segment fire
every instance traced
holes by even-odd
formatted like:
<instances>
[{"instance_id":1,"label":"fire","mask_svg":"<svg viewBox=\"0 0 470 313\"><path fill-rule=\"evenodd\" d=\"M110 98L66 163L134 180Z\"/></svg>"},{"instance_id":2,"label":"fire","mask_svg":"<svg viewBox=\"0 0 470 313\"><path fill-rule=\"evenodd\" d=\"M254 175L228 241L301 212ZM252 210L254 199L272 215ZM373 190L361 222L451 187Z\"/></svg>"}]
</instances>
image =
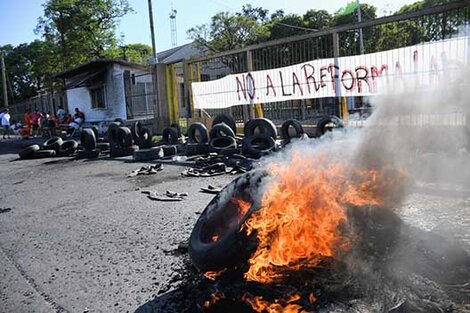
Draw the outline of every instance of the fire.
<instances>
[{"instance_id":1,"label":"fire","mask_svg":"<svg viewBox=\"0 0 470 313\"><path fill-rule=\"evenodd\" d=\"M290 296L285 299L276 299L273 304L263 299L262 297L256 296L253 297L246 294L242 297L243 301L251 306L254 311L261 313L261 312L274 313L307 313L300 305L292 303L299 300L300 300L301 296L297 294Z\"/></svg>"},{"instance_id":2,"label":"fire","mask_svg":"<svg viewBox=\"0 0 470 313\"><path fill-rule=\"evenodd\" d=\"M227 271L229 269L224 269L220 271L209 271L204 273L203 275L208 279L214 281L221 275Z\"/></svg>"},{"instance_id":3,"label":"fire","mask_svg":"<svg viewBox=\"0 0 470 313\"><path fill-rule=\"evenodd\" d=\"M209 300L204 301L203 306L206 308L210 308L221 299L225 298L224 297L223 295L219 295L214 293L213 292L210 296Z\"/></svg>"},{"instance_id":4,"label":"fire","mask_svg":"<svg viewBox=\"0 0 470 313\"><path fill-rule=\"evenodd\" d=\"M217 242L219 238L219 236L218 235L214 235L211 237L211 241L213 242Z\"/></svg>"},{"instance_id":5,"label":"fire","mask_svg":"<svg viewBox=\"0 0 470 313\"><path fill-rule=\"evenodd\" d=\"M307 159L296 153L288 164L271 164L267 169L275 180L268 186L261 200L261 209L253 213L241 229L249 234L255 232L259 242L257 249L248 262L249 268L245 275L246 280L264 283L271 283L281 279L285 270L297 270L316 267L324 258L337 256L340 252L348 250L353 240L341 232L340 227L346 220L345 205L382 205L383 201L380 190L384 177L380 171L359 169L346 162L333 162L325 156Z\"/></svg>"},{"instance_id":6,"label":"fire","mask_svg":"<svg viewBox=\"0 0 470 313\"><path fill-rule=\"evenodd\" d=\"M238 222L240 222L245 215L246 215L250 208L251 208L252 204L251 202L245 201L239 198L232 198L230 201L238 207Z\"/></svg>"}]
</instances>

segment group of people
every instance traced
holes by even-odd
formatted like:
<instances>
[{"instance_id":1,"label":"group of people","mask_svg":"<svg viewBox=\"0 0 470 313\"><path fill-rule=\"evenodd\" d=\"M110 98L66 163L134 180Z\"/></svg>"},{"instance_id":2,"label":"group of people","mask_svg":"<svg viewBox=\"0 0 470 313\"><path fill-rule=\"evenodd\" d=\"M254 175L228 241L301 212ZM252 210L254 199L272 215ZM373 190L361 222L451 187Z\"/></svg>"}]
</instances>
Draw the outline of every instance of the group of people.
<instances>
[{"instance_id":1,"label":"group of people","mask_svg":"<svg viewBox=\"0 0 470 313\"><path fill-rule=\"evenodd\" d=\"M36 110L33 112L26 110L23 116L24 127L27 136L36 136L47 130L51 136L55 135L57 129L65 130L69 133L78 128L83 122L86 115L77 108L75 108L75 112L73 117L69 114L67 114L62 106L59 106L56 114L49 112L44 114Z\"/></svg>"}]
</instances>

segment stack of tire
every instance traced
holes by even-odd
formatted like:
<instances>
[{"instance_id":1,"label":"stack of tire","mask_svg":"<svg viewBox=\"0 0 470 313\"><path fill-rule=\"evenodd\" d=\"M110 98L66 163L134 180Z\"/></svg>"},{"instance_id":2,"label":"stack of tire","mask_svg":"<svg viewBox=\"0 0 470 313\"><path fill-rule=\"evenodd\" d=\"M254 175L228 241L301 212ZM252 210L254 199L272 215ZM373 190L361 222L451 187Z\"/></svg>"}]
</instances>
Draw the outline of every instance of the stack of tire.
<instances>
[{"instance_id":1,"label":"stack of tire","mask_svg":"<svg viewBox=\"0 0 470 313\"><path fill-rule=\"evenodd\" d=\"M210 149L213 152L224 155L231 155L240 153L236 137L236 124L234 118L226 114L222 114L215 117L213 121L211 129L209 133L210 141L209 143Z\"/></svg>"},{"instance_id":2,"label":"stack of tire","mask_svg":"<svg viewBox=\"0 0 470 313\"><path fill-rule=\"evenodd\" d=\"M289 119L282 124L281 129L281 136L283 140L283 146L284 146L290 143L294 140L296 140L304 138L308 138L307 134L305 132L301 123L297 120L293 119Z\"/></svg>"},{"instance_id":3,"label":"stack of tire","mask_svg":"<svg viewBox=\"0 0 470 313\"><path fill-rule=\"evenodd\" d=\"M81 149L79 149L77 155L79 159L93 159L98 157L100 153L100 149L97 148L97 138L96 131L90 128L85 128L87 129L83 129L80 133L80 143Z\"/></svg>"},{"instance_id":4,"label":"stack of tire","mask_svg":"<svg viewBox=\"0 0 470 313\"><path fill-rule=\"evenodd\" d=\"M107 138L110 144L110 157L121 157L134 155L135 151L139 150L138 146L134 144L134 141L131 129L123 125L121 122L117 121L110 124L108 128L107 134Z\"/></svg>"},{"instance_id":5,"label":"stack of tire","mask_svg":"<svg viewBox=\"0 0 470 313\"><path fill-rule=\"evenodd\" d=\"M53 137L48 140L41 146L37 145L33 145L29 146L24 149L18 154L21 159L34 159L55 157L56 156L65 157L73 155L78 149L78 144L75 140L71 140L63 141L63 139L59 137Z\"/></svg>"},{"instance_id":6,"label":"stack of tire","mask_svg":"<svg viewBox=\"0 0 470 313\"><path fill-rule=\"evenodd\" d=\"M209 144L209 132L207 128L203 123L198 122L191 125L188 129L187 133L188 141L185 147L186 149L186 155L191 156L208 154L211 150Z\"/></svg>"},{"instance_id":7,"label":"stack of tire","mask_svg":"<svg viewBox=\"0 0 470 313\"><path fill-rule=\"evenodd\" d=\"M161 146L163 153L164 157L170 157L174 156L183 151L184 139L182 135L180 126L174 123L170 125L170 127L163 129L162 136L162 141L163 145Z\"/></svg>"},{"instance_id":8,"label":"stack of tire","mask_svg":"<svg viewBox=\"0 0 470 313\"><path fill-rule=\"evenodd\" d=\"M133 157L134 161L151 161L163 158L164 157L162 148L157 146L152 140L152 134L150 130L146 128L144 128L140 122L135 122L131 129L134 142L138 145L139 149L134 151Z\"/></svg>"},{"instance_id":9,"label":"stack of tire","mask_svg":"<svg viewBox=\"0 0 470 313\"><path fill-rule=\"evenodd\" d=\"M255 158L259 158L270 153L276 149L277 129L273 122L271 120L264 118L257 118L249 121L245 124L244 131L243 147L242 150L244 155Z\"/></svg>"}]
</instances>

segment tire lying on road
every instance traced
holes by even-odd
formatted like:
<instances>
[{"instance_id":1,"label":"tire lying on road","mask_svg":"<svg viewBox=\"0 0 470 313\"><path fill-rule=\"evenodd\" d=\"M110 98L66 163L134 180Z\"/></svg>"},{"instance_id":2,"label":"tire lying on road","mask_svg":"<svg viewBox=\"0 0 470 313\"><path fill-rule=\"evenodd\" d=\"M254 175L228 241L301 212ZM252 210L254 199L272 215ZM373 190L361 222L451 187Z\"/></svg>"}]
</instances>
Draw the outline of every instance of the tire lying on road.
<instances>
[{"instance_id":1,"label":"tire lying on road","mask_svg":"<svg viewBox=\"0 0 470 313\"><path fill-rule=\"evenodd\" d=\"M96 138L94 133L92 129L83 129L80 134L80 142L84 149L88 150L92 150L96 149Z\"/></svg>"},{"instance_id":2,"label":"tire lying on road","mask_svg":"<svg viewBox=\"0 0 470 313\"><path fill-rule=\"evenodd\" d=\"M164 129L162 133L163 141L166 143L173 144L178 143L179 138L177 129L172 127L168 127Z\"/></svg>"},{"instance_id":3,"label":"tire lying on road","mask_svg":"<svg viewBox=\"0 0 470 313\"><path fill-rule=\"evenodd\" d=\"M207 127L202 123L198 122L193 124L189 127L187 134L189 143L194 144L205 144L209 142L209 133Z\"/></svg>"},{"instance_id":4,"label":"tire lying on road","mask_svg":"<svg viewBox=\"0 0 470 313\"><path fill-rule=\"evenodd\" d=\"M235 134L233 130L226 124L225 123L221 123L213 126L210 131L210 138L213 139L219 137L231 137L235 138Z\"/></svg>"},{"instance_id":5,"label":"tire lying on road","mask_svg":"<svg viewBox=\"0 0 470 313\"><path fill-rule=\"evenodd\" d=\"M243 140L243 153L252 156L256 157L260 157L269 153L275 149L276 145L275 141L273 138L262 135L253 135L248 137Z\"/></svg>"},{"instance_id":6,"label":"tire lying on road","mask_svg":"<svg viewBox=\"0 0 470 313\"><path fill-rule=\"evenodd\" d=\"M276 127L272 121L266 118L257 118L251 120L247 122L244 129L244 133L245 137L249 137L255 135L262 135L276 139L278 134L277 132L277 128Z\"/></svg>"},{"instance_id":7,"label":"tire lying on road","mask_svg":"<svg viewBox=\"0 0 470 313\"><path fill-rule=\"evenodd\" d=\"M60 148L59 153L58 151L58 156L63 156L61 157L69 156L75 153L78 148L78 142L74 140L66 140L68 141L64 141Z\"/></svg>"},{"instance_id":8,"label":"tire lying on road","mask_svg":"<svg viewBox=\"0 0 470 313\"><path fill-rule=\"evenodd\" d=\"M135 152L139 150L139 147L135 145L132 145L132 146L125 148L117 148L111 147L110 152L110 157L114 158L116 157L133 156Z\"/></svg>"},{"instance_id":9,"label":"tire lying on road","mask_svg":"<svg viewBox=\"0 0 470 313\"><path fill-rule=\"evenodd\" d=\"M49 139L42 145L42 149L45 150L53 150L57 152L55 153L59 153L61 146L63 143L63 141L61 137L54 137Z\"/></svg>"},{"instance_id":10,"label":"tire lying on road","mask_svg":"<svg viewBox=\"0 0 470 313\"><path fill-rule=\"evenodd\" d=\"M212 126L213 127L218 124L223 123L224 123L229 126L232 130L235 135L236 133L236 123L233 117L229 115L225 114L222 114L218 115L213 119Z\"/></svg>"},{"instance_id":11,"label":"tire lying on road","mask_svg":"<svg viewBox=\"0 0 470 313\"><path fill-rule=\"evenodd\" d=\"M236 149L237 147L237 143L235 138L231 137L217 137L210 140L210 146L212 150L217 152L223 150L232 149Z\"/></svg>"},{"instance_id":12,"label":"tire lying on road","mask_svg":"<svg viewBox=\"0 0 470 313\"><path fill-rule=\"evenodd\" d=\"M119 148L128 148L132 146L133 144L133 140L131 130L127 127L119 127L117 131L117 134L116 143Z\"/></svg>"},{"instance_id":13,"label":"tire lying on road","mask_svg":"<svg viewBox=\"0 0 470 313\"><path fill-rule=\"evenodd\" d=\"M105 151L110 150L110 143L102 142L100 142L96 144L96 149L100 150L101 151Z\"/></svg>"},{"instance_id":14,"label":"tire lying on road","mask_svg":"<svg viewBox=\"0 0 470 313\"><path fill-rule=\"evenodd\" d=\"M187 156L202 155L203 155L207 154L211 152L211 148L209 144L207 143L198 144L194 143L189 143L190 144L186 144L185 148L186 150L185 152Z\"/></svg>"},{"instance_id":15,"label":"tire lying on road","mask_svg":"<svg viewBox=\"0 0 470 313\"><path fill-rule=\"evenodd\" d=\"M164 157L164 152L162 148L160 147L156 147L154 148L138 150L134 151L133 158L134 161L149 161L156 160L160 159Z\"/></svg>"},{"instance_id":16,"label":"tire lying on road","mask_svg":"<svg viewBox=\"0 0 470 313\"><path fill-rule=\"evenodd\" d=\"M320 119L317 123L316 132L316 136L317 138L323 136L326 132L330 131L335 128L343 128L344 124L342 120L336 116L331 115L333 116L327 116Z\"/></svg>"},{"instance_id":17,"label":"tire lying on road","mask_svg":"<svg viewBox=\"0 0 470 313\"><path fill-rule=\"evenodd\" d=\"M45 158L55 157L56 155L56 151L52 150L40 150L38 151L34 151L33 156L34 159L38 159Z\"/></svg>"},{"instance_id":18,"label":"tire lying on road","mask_svg":"<svg viewBox=\"0 0 470 313\"><path fill-rule=\"evenodd\" d=\"M77 157L80 159L91 159L98 158L100 153L101 152L97 149L94 149L90 150L79 150L77 154Z\"/></svg>"},{"instance_id":19,"label":"tire lying on road","mask_svg":"<svg viewBox=\"0 0 470 313\"><path fill-rule=\"evenodd\" d=\"M32 159L34 156L34 152L39 151L40 149L39 145L31 145L19 152L19 157L22 159Z\"/></svg>"},{"instance_id":20,"label":"tire lying on road","mask_svg":"<svg viewBox=\"0 0 470 313\"><path fill-rule=\"evenodd\" d=\"M230 269L240 265L244 264L256 248L255 233L248 237L245 233L240 231L243 224L251 215L256 210L260 208L259 201L254 199L257 187L267 175L265 171L253 171L241 176L228 185L209 203L200 216L192 231L189 242L189 253L192 261L197 268L203 272L212 271L219 271L223 269ZM244 202L243 208L240 204L239 200Z\"/></svg>"},{"instance_id":21,"label":"tire lying on road","mask_svg":"<svg viewBox=\"0 0 470 313\"><path fill-rule=\"evenodd\" d=\"M289 119L282 124L281 131L281 135L284 140L286 143L290 142L292 138L300 138L305 133L301 123L298 121L294 119ZM295 135L291 136L288 130L292 127L294 129L295 133Z\"/></svg>"}]
</instances>

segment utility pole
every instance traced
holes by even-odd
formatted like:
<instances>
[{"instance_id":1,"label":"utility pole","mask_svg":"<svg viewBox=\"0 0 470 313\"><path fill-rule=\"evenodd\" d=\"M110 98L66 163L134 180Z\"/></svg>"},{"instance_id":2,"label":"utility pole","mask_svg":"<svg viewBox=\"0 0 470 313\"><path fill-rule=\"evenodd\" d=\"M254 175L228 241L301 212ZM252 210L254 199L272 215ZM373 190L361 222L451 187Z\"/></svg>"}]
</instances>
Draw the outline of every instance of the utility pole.
<instances>
[{"instance_id":1,"label":"utility pole","mask_svg":"<svg viewBox=\"0 0 470 313\"><path fill-rule=\"evenodd\" d=\"M7 108L8 106L8 99L7 88L6 75L6 71L4 59L4 51L2 51L1 56L2 77L3 94L4 102L4 107Z\"/></svg>"},{"instance_id":2,"label":"utility pole","mask_svg":"<svg viewBox=\"0 0 470 313\"><path fill-rule=\"evenodd\" d=\"M152 0L148 0L149 19L150 25L151 36L153 56L153 73L154 89L155 97L154 114L157 132L161 127L161 125L157 125L162 121L162 112L161 108L159 91L158 76L158 70L157 66L158 62L158 58L157 54L155 36L152 5Z\"/></svg>"},{"instance_id":3,"label":"utility pole","mask_svg":"<svg viewBox=\"0 0 470 313\"><path fill-rule=\"evenodd\" d=\"M361 27L359 30L360 51L360 53L361 55L365 53L364 45L363 30ZM357 8L358 22L360 23L362 22L362 18L361 7L359 1L360 0L356 0L357 2Z\"/></svg>"}]
</instances>

